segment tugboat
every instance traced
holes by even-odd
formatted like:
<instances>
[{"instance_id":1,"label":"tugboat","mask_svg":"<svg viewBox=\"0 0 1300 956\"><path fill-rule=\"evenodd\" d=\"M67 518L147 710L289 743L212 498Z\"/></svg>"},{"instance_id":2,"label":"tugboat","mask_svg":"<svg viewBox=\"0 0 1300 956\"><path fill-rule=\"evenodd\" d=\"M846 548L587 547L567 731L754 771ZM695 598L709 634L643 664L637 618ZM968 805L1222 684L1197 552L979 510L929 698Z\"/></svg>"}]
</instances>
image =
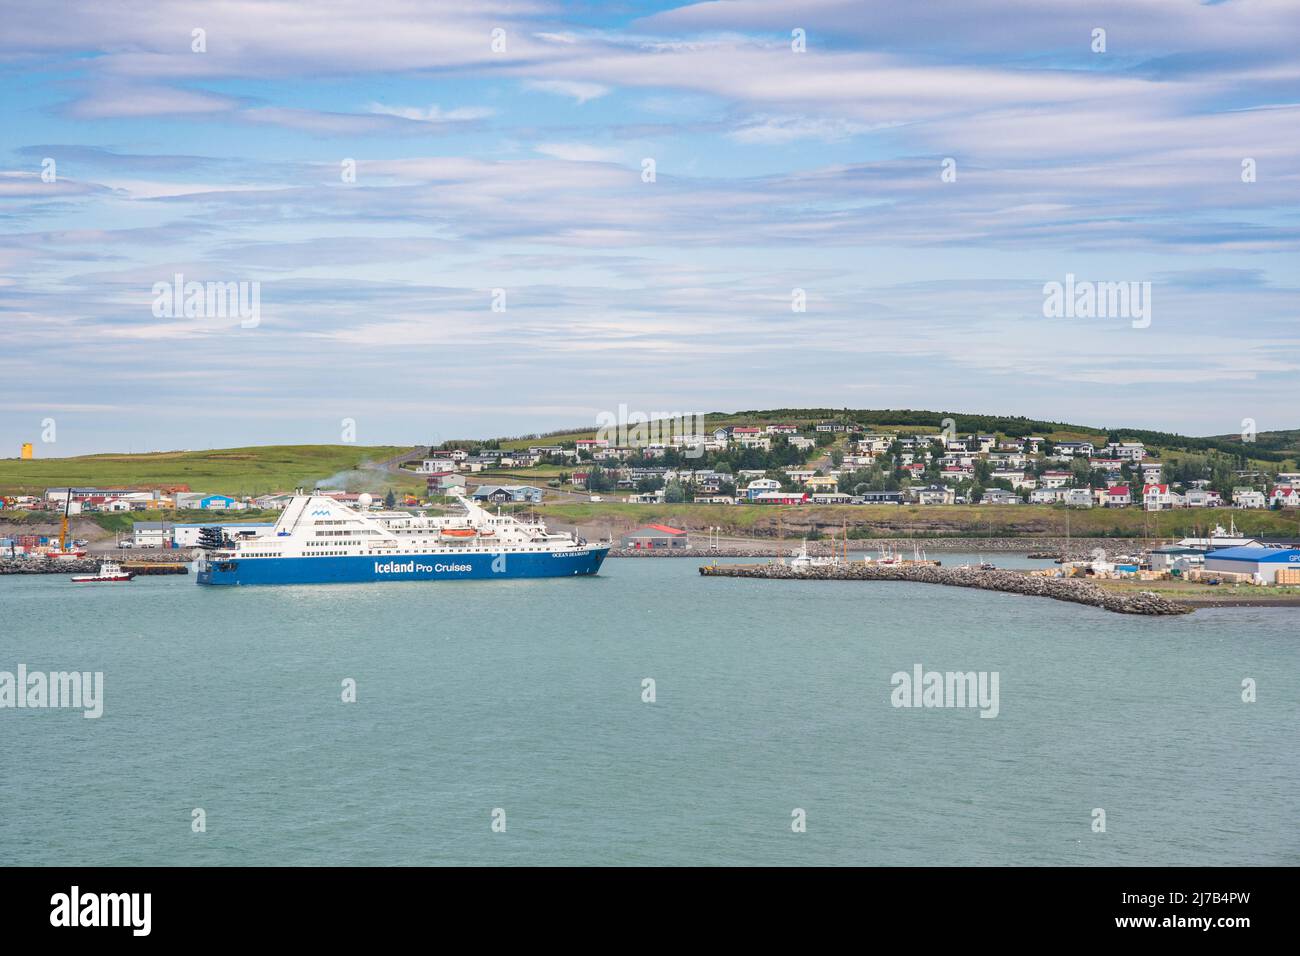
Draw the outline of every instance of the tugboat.
<instances>
[{"instance_id":1,"label":"tugboat","mask_svg":"<svg viewBox=\"0 0 1300 956\"><path fill-rule=\"evenodd\" d=\"M110 561L103 561L97 573L84 575L76 575L71 578L72 583L106 583L127 582L133 579L134 573L123 570L117 563Z\"/></svg>"}]
</instances>

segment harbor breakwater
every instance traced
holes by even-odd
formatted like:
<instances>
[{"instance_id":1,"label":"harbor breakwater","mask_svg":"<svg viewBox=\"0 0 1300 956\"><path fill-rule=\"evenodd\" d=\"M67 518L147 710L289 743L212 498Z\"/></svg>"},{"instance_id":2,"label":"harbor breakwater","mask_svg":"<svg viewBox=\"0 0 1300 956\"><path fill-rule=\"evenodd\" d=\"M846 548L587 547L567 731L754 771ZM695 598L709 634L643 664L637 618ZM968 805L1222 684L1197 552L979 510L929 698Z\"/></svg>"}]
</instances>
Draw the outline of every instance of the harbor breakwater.
<instances>
[{"instance_id":1,"label":"harbor breakwater","mask_svg":"<svg viewBox=\"0 0 1300 956\"><path fill-rule=\"evenodd\" d=\"M0 558L0 575L25 574L89 574L97 572L104 557L89 557L82 559L15 558ZM118 560L122 568L136 575L184 575L189 573L189 563L171 557L166 558Z\"/></svg>"},{"instance_id":2,"label":"harbor breakwater","mask_svg":"<svg viewBox=\"0 0 1300 956\"><path fill-rule=\"evenodd\" d=\"M985 570L928 566L882 566L856 562L845 565L799 568L777 563L758 565L708 565L699 567L701 576L736 577L793 580L837 580L898 581L972 588L1048 598L1096 607L1117 613L1158 616L1190 614L1193 609L1150 592L1116 593L1084 579L1044 577L1007 570Z\"/></svg>"},{"instance_id":3,"label":"harbor breakwater","mask_svg":"<svg viewBox=\"0 0 1300 956\"><path fill-rule=\"evenodd\" d=\"M949 537L945 538L911 538L849 539L848 552L875 554L883 547L910 556L914 547L928 553L945 552L992 555L1005 553L1043 555L1051 557L1063 556L1070 560L1089 559L1099 548L1108 554L1129 553L1165 543L1165 541L1130 538L1081 538L1006 537L1002 538ZM636 549L613 548L609 553L610 558L637 557L739 557L743 558L788 557L801 545L796 541L787 541L783 545L754 543L744 546ZM807 542L808 554L830 556L842 553L842 541L823 540Z\"/></svg>"},{"instance_id":4,"label":"harbor breakwater","mask_svg":"<svg viewBox=\"0 0 1300 956\"><path fill-rule=\"evenodd\" d=\"M101 562L97 559L59 559L5 558L0 560L0 575L9 574L84 574L97 572Z\"/></svg>"}]
</instances>

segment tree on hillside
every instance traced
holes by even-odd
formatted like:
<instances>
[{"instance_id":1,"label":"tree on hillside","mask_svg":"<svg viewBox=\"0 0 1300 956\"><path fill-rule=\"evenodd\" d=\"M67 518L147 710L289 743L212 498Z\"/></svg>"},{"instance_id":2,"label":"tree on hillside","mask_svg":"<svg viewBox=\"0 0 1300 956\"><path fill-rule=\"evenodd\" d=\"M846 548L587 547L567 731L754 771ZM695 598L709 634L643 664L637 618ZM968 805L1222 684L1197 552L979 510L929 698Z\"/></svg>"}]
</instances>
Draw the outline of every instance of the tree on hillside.
<instances>
[{"instance_id":1,"label":"tree on hillside","mask_svg":"<svg viewBox=\"0 0 1300 956\"><path fill-rule=\"evenodd\" d=\"M586 487L589 492L603 492L612 491L615 486L614 480L607 471L598 466L593 466L588 472Z\"/></svg>"},{"instance_id":2,"label":"tree on hillside","mask_svg":"<svg viewBox=\"0 0 1300 956\"><path fill-rule=\"evenodd\" d=\"M1070 463L1071 485L1075 487L1087 486L1091 477L1091 467L1087 458L1081 457L1073 457Z\"/></svg>"}]
</instances>

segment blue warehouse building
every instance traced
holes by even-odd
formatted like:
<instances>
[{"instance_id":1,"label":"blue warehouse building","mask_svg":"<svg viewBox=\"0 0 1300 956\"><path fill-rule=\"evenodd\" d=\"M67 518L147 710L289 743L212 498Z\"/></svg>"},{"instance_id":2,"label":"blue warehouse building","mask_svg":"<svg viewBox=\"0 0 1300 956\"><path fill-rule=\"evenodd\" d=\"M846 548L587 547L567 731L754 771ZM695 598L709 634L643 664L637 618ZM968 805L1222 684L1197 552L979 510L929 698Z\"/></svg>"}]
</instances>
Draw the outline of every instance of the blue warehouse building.
<instances>
[{"instance_id":1,"label":"blue warehouse building","mask_svg":"<svg viewBox=\"0 0 1300 956\"><path fill-rule=\"evenodd\" d=\"M1300 568L1300 548L1283 549L1256 547L1235 547L1208 552L1205 558L1204 566L1207 571L1231 572L1250 574L1266 584L1275 584L1278 570L1289 568Z\"/></svg>"}]
</instances>

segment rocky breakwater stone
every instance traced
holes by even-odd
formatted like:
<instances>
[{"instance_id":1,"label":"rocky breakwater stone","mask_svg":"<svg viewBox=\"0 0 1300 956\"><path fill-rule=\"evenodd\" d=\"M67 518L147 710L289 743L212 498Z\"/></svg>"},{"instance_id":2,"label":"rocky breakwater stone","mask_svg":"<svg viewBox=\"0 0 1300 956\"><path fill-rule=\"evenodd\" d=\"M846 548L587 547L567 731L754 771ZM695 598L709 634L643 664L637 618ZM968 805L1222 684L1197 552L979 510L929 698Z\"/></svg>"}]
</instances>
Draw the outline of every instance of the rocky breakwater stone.
<instances>
[{"instance_id":1,"label":"rocky breakwater stone","mask_svg":"<svg viewBox=\"0 0 1300 956\"><path fill-rule=\"evenodd\" d=\"M1049 598L1092 606L1118 613L1159 616L1191 613L1191 608L1150 592L1116 593L1083 579L1034 576L1007 570L986 570L916 566L893 567L854 563L848 565L801 568L773 563L762 565L713 565L700 567L700 575L801 580L856 580L901 581L973 588Z\"/></svg>"},{"instance_id":2,"label":"rocky breakwater stone","mask_svg":"<svg viewBox=\"0 0 1300 956\"><path fill-rule=\"evenodd\" d=\"M100 564L99 560L89 559L82 560L18 559L0 559L0 575L7 574L84 574L97 572Z\"/></svg>"}]
</instances>

